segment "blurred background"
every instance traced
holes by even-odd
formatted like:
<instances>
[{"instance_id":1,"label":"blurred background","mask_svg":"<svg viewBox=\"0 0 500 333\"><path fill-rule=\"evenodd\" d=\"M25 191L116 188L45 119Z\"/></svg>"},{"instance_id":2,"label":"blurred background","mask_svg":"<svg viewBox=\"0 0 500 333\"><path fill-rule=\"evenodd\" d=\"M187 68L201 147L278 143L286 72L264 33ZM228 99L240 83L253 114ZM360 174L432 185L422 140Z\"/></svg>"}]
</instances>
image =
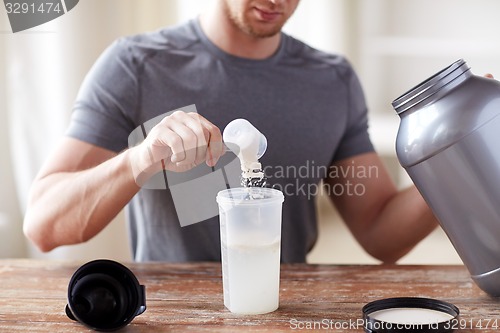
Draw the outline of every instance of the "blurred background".
<instances>
[{"instance_id":1,"label":"blurred background","mask_svg":"<svg viewBox=\"0 0 500 333\"><path fill-rule=\"evenodd\" d=\"M201 0L82 0L74 9L56 20L20 33L12 34L5 10L0 10L0 123L0 258L36 257L41 258L84 260L108 258L124 261L131 260L124 216L120 215L98 236L85 244L62 247L43 255L28 243L22 233L22 223L29 186L45 157L63 134L67 126L73 102L82 79L101 52L117 37L156 29L181 22L196 16L211 1ZM345 55L353 64L363 85L370 111L370 128L372 139L398 186L403 187L412 184L396 160L394 146L399 119L389 103L410 88L460 58L464 58L475 74L491 73L500 77L500 20L496 17L500 11L500 0L302 0L297 11L285 28L286 32L319 49ZM329 203L321 196L317 201L320 218L320 239L308 258L310 263L378 263L361 250ZM410 264L461 264L460 260L444 233L439 228L399 262Z\"/></svg>"}]
</instances>

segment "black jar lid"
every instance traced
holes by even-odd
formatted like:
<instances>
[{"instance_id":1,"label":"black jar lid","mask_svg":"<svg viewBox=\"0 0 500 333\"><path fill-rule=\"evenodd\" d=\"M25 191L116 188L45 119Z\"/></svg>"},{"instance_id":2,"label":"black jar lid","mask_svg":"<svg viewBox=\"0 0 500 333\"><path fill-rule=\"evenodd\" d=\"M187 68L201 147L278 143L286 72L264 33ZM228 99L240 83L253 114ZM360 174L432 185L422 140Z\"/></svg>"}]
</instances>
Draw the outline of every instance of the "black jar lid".
<instances>
[{"instance_id":1,"label":"black jar lid","mask_svg":"<svg viewBox=\"0 0 500 333\"><path fill-rule=\"evenodd\" d=\"M127 325L137 316L143 313L146 309L146 300L145 287L141 285L133 273L125 266L115 261L104 259L99 259L87 263L78 268L71 278L68 287L68 303L65 309L67 316L71 319L79 322L91 329L99 331L114 331Z\"/></svg>"},{"instance_id":2,"label":"black jar lid","mask_svg":"<svg viewBox=\"0 0 500 333\"><path fill-rule=\"evenodd\" d=\"M427 298L413 297L400 297L377 300L369 303L362 308L365 332L373 333L392 332L433 332L437 333L448 332L452 332L459 315L459 309L453 304L439 300Z\"/></svg>"}]
</instances>

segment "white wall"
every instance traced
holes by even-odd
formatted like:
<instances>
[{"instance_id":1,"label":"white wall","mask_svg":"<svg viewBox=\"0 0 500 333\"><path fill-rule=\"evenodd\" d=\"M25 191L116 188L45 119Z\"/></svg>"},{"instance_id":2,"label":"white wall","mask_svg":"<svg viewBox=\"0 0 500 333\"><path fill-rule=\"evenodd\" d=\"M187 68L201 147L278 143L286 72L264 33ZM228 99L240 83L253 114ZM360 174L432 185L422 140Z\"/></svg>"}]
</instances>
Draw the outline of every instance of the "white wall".
<instances>
[{"instance_id":1,"label":"white wall","mask_svg":"<svg viewBox=\"0 0 500 333\"><path fill-rule=\"evenodd\" d=\"M0 36L3 51L0 56L0 76L6 84L1 84L0 113L0 161L2 166L0 196L0 257L30 256L48 258L61 258L88 259L103 257L125 260L131 259L124 220L122 214L99 235L86 244L61 247L47 254L42 254L31 246L27 245L21 233L22 213L25 209L29 186L48 153L52 150L65 131L75 96L84 76L101 52L115 39L121 36L159 28L164 25L176 22L177 10L176 1L144 0L140 4L134 0L84 0L73 10L56 20L22 33L11 34L3 11L4 32ZM7 167L15 165L14 173Z\"/></svg>"},{"instance_id":2,"label":"white wall","mask_svg":"<svg viewBox=\"0 0 500 333\"><path fill-rule=\"evenodd\" d=\"M0 258L13 257L21 257L26 255L26 245L21 230L21 213L18 204L17 196L15 194L15 185L13 177L13 167L10 156L9 139L7 128L8 120L6 109L6 84L1 84L0 87L0 236L0 251ZM7 69L5 52L0 52L0 79L3 83ZM5 11L0 13L0 33L9 29ZM0 38L0 50L5 50L6 44L5 38Z\"/></svg>"},{"instance_id":3,"label":"white wall","mask_svg":"<svg viewBox=\"0 0 500 333\"><path fill-rule=\"evenodd\" d=\"M384 158L391 170L394 178L399 180L401 185L406 185L410 182L404 171L400 168L395 156L394 146L399 119L390 105L391 101L423 80L460 58L464 58L472 68L473 72L480 75L490 72L500 78L500 46L498 42L500 1L494 0L348 0L348 10L352 14L347 25L350 43L346 53L353 62L364 87L370 112L370 132L376 148ZM326 218L321 220L320 228L323 232L316 247L309 257L312 262L369 263L376 262L361 250L347 230L338 220L333 210L322 200L319 207ZM442 230L438 228L400 262L413 264L426 263L461 263L456 252Z\"/></svg>"}]
</instances>

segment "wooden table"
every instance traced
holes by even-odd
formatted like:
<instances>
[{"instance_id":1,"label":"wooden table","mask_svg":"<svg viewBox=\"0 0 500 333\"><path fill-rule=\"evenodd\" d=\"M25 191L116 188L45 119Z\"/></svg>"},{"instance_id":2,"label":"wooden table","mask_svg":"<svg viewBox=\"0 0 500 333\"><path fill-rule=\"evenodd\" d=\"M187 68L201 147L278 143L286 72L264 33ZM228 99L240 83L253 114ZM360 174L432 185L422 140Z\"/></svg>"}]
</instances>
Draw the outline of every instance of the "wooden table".
<instances>
[{"instance_id":1,"label":"wooden table","mask_svg":"<svg viewBox=\"0 0 500 333\"><path fill-rule=\"evenodd\" d=\"M415 296L436 298L454 303L461 309L462 332L492 332L500 330L500 300L488 296L473 284L466 269L461 266L346 266L297 264L281 266L280 308L273 313L256 316L234 315L224 308L222 298L221 268L219 263L174 264L152 263L131 263L126 265L135 273L141 284L146 286L147 310L119 332L283 332L288 331L311 332L315 331L332 332L363 332L362 326L355 324L362 318L361 309L367 302L382 298L404 296ZM64 311L69 279L77 268L83 263L29 260L0 260L0 332L91 332L82 325L67 318ZM474 328L479 323L483 328Z\"/></svg>"}]
</instances>

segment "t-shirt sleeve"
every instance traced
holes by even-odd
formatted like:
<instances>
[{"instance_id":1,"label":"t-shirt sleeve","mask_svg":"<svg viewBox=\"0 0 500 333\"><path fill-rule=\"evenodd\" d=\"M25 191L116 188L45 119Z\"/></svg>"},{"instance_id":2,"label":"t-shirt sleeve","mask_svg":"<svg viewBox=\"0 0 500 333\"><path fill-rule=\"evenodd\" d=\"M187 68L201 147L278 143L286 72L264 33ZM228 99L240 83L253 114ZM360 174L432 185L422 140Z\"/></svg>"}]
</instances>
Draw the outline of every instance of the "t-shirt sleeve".
<instances>
[{"instance_id":1,"label":"t-shirt sleeve","mask_svg":"<svg viewBox=\"0 0 500 333\"><path fill-rule=\"evenodd\" d=\"M361 85L357 76L352 68L348 65L348 70L346 74L345 79L347 89L348 107L347 123L346 130L341 140L333 160L335 162L357 155L369 152L373 152L374 148L369 136L368 129L368 119L367 108L363 91Z\"/></svg>"},{"instance_id":2,"label":"t-shirt sleeve","mask_svg":"<svg viewBox=\"0 0 500 333\"><path fill-rule=\"evenodd\" d=\"M74 104L70 124L65 135L117 152L127 148L129 135L135 127L133 119L138 105L138 87L137 62L134 58L130 44L124 39L119 39L107 48L98 59L84 79Z\"/></svg>"}]
</instances>

